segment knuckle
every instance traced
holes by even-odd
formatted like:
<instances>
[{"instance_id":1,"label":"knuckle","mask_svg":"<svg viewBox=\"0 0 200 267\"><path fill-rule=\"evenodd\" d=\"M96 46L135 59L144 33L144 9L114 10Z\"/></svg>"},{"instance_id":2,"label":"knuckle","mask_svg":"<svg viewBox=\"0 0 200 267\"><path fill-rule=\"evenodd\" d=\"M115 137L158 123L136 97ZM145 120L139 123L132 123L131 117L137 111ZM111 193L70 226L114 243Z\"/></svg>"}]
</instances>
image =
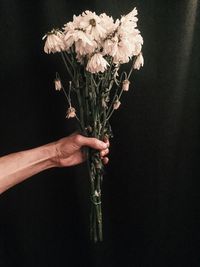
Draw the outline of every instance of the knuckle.
<instances>
[{"instance_id":1,"label":"knuckle","mask_svg":"<svg viewBox=\"0 0 200 267\"><path fill-rule=\"evenodd\" d=\"M81 144L82 140L82 136L79 134L78 134L74 136L74 142L78 144Z\"/></svg>"},{"instance_id":2,"label":"knuckle","mask_svg":"<svg viewBox=\"0 0 200 267\"><path fill-rule=\"evenodd\" d=\"M93 139L93 143L95 147L99 147L99 141L97 139Z\"/></svg>"}]
</instances>

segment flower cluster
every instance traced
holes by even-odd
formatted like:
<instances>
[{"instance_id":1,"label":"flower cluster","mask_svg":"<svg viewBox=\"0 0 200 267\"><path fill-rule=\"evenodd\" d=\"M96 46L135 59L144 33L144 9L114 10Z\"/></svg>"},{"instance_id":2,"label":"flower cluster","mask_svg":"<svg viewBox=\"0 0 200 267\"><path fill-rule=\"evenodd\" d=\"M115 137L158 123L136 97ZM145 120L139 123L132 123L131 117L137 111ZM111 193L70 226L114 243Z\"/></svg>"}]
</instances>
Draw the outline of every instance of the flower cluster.
<instances>
[{"instance_id":1,"label":"flower cluster","mask_svg":"<svg viewBox=\"0 0 200 267\"><path fill-rule=\"evenodd\" d=\"M137 27L137 10L135 7L130 13L114 21L114 19L104 13L98 15L94 12L88 11L88 10L77 16L74 15L73 20L65 24L62 31L54 29L45 35L46 41L44 48L45 53L52 53L64 51L68 53L75 51L77 61L82 64L86 63L86 70L92 73L102 73L106 70L110 63L119 64L127 63L133 56L137 57L134 67L135 69L139 69L145 63L141 52L143 41L143 39Z\"/></svg>"},{"instance_id":2,"label":"flower cluster","mask_svg":"<svg viewBox=\"0 0 200 267\"><path fill-rule=\"evenodd\" d=\"M46 54L58 52L61 55L68 74L70 78L68 89L65 91L66 83L62 83L58 73L54 81L55 89L64 93L68 104L66 115L67 119L74 118L77 120L80 133L86 136L93 137L103 140L112 137L112 128L110 124L110 119L114 112L121 107L121 95L129 90L130 82L130 77L134 69L139 70L144 63L142 52L143 39L137 27L137 11L135 7L130 13L116 20L104 13L99 15L94 12L86 11L78 16L74 15L73 20L65 24L62 30L54 29L44 36L45 42L44 50ZM91 203L90 228L91 237L95 242L103 239L102 224L101 192L104 170L101 156L98 151L88 148L87 153L87 158L91 189L90 194ZM120 70L123 64L127 63L131 60L133 61L129 73Z\"/></svg>"}]
</instances>

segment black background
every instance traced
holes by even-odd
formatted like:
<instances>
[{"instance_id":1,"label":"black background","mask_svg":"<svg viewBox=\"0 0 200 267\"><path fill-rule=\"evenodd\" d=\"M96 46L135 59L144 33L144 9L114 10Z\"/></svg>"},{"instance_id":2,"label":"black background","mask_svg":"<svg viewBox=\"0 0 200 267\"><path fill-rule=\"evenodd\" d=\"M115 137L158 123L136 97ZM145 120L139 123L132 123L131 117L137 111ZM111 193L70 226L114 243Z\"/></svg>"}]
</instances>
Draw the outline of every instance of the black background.
<instances>
[{"instance_id":1,"label":"black background","mask_svg":"<svg viewBox=\"0 0 200 267\"><path fill-rule=\"evenodd\" d=\"M143 52L145 60L145 67L133 75L129 92L123 96L123 103L112 120L114 138L111 142L110 162L107 168L103 186L104 232L104 243L94 245L89 242L88 219L89 209L88 192L89 184L85 165L64 169L52 169L39 174L7 191L0 198L0 267L35 267L80 266L111 267L126 266L147 267L164 266L196 267L200 266L200 185L199 181L200 145L199 133L200 119L200 80L199 76L200 58L199 52L200 38L200 23L198 0L167 1L143 0L145 1L89 0L76 1L58 0L34 1L0 0L0 126L0 155L30 148L44 144L69 134L74 130L74 123L65 119L66 104L63 97L54 90L52 82L56 71L62 72L62 63L58 55L45 55L43 49L42 36L53 27L60 27L66 22L72 19L73 14L78 14L87 9L100 13L105 12L115 18L130 11L136 6L139 12L138 26L144 38Z\"/></svg>"}]
</instances>

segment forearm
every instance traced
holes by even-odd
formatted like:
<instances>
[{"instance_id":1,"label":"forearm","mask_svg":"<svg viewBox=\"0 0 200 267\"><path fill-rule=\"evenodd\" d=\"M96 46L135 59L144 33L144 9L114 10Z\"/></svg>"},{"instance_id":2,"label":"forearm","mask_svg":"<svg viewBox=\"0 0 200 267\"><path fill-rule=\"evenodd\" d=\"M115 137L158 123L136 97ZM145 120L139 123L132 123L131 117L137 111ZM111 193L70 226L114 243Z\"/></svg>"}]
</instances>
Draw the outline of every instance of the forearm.
<instances>
[{"instance_id":1,"label":"forearm","mask_svg":"<svg viewBox=\"0 0 200 267\"><path fill-rule=\"evenodd\" d=\"M54 143L52 143L36 148L11 154L0 158L0 193L4 192L11 187L36 174L42 171L56 166L57 154L56 148Z\"/></svg>"},{"instance_id":2,"label":"forearm","mask_svg":"<svg viewBox=\"0 0 200 267\"><path fill-rule=\"evenodd\" d=\"M82 150L82 146L87 146L100 151L103 158L104 165L108 162L108 158L104 155L108 154L108 150L109 142L103 142L95 138L90 138L82 136L78 134L73 134L68 137L63 138L55 142L36 148L24 151L11 154L0 158L0 193L4 192L11 187L36 174L44 170L54 167L64 167L73 166L81 163L85 161L86 157Z\"/></svg>"}]
</instances>

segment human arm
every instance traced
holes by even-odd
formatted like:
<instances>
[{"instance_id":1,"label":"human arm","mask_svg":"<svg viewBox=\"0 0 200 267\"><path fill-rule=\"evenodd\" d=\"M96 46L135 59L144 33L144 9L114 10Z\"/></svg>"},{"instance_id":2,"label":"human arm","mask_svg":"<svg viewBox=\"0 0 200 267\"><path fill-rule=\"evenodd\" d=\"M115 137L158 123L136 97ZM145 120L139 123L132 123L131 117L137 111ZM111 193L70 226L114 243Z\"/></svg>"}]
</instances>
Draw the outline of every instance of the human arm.
<instances>
[{"instance_id":1,"label":"human arm","mask_svg":"<svg viewBox=\"0 0 200 267\"><path fill-rule=\"evenodd\" d=\"M103 142L95 138L89 138L78 134L74 134L67 137L63 138L57 141L32 149L14 153L4 156L0 158L0 193L2 193L13 186L38 173L44 170L55 167L66 167L76 165L82 163L85 159L85 155L82 150L82 147L87 146L99 150L102 157L102 159L105 164L108 162L108 158L104 156L108 153L108 141Z\"/></svg>"}]
</instances>

